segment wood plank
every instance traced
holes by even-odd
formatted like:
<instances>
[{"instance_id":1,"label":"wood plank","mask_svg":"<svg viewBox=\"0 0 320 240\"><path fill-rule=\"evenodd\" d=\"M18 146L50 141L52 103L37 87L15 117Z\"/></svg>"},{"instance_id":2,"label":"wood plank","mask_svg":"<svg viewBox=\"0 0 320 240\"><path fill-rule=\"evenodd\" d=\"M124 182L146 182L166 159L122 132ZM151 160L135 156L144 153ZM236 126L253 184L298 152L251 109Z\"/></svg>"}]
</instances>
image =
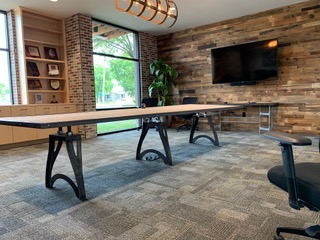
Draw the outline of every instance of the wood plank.
<instances>
[{"instance_id":1,"label":"wood plank","mask_svg":"<svg viewBox=\"0 0 320 240\"><path fill-rule=\"evenodd\" d=\"M319 109L315 107L310 107L320 102L320 49L319 45L320 37L319 27L320 23L320 5L318 0L312 0L259 13L207 25L157 37L158 57L164 59L179 71L179 77L175 80L176 86L174 98L177 103L184 96L197 96L200 103L251 101L259 102L263 101L280 103L276 113L276 124L275 129L279 131L300 132L305 129L307 134L319 134L319 128L314 127L315 122L320 125L319 118L315 112ZM252 86L233 87L227 84L212 84L211 53L211 48L244 43L252 41L269 39L278 38L278 53L279 79L275 81L264 81ZM293 109L285 104L295 105L299 107ZM242 130L251 128L245 125ZM303 128L298 128L299 124L303 124ZM304 122L299 121L304 118Z\"/></svg>"}]
</instances>

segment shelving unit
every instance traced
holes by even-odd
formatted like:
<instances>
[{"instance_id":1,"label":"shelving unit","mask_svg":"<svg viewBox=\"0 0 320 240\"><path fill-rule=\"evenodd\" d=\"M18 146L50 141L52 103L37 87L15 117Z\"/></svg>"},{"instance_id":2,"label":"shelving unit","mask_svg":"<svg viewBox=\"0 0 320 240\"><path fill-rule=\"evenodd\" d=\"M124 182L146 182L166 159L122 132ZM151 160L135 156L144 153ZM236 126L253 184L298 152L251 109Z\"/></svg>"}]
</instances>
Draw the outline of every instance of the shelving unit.
<instances>
[{"instance_id":1,"label":"shelving unit","mask_svg":"<svg viewBox=\"0 0 320 240\"><path fill-rule=\"evenodd\" d=\"M238 111L230 112L225 112L223 113L219 112L219 125L221 130L223 124L246 124L259 126L258 127L259 134L262 131L272 131L273 127L274 117L274 109L279 103L228 103L231 104L236 104L243 105L244 109ZM250 109L253 107L253 110L248 110Z\"/></svg>"},{"instance_id":2,"label":"shelving unit","mask_svg":"<svg viewBox=\"0 0 320 240\"><path fill-rule=\"evenodd\" d=\"M28 9L23 7L19 7L15 11L19 60L19 67L22 104L36 104L59 103L69 103L69 96L67 70L64 20ZM49 69L58 69L59 73L55 75L49 75ZM54 89L50 84L51 82L55 84Z\"/></svg>"},{"instance_id":3,"label":"shelving unit","mask_svg":"<svg viewBox=\"0 0 320 240\"><path fill-rule=\"evenodd\" d=\"M259 106L259 133L262 131L272 131L274 119L274 107L277 105L275 104L269 104L267 107L267 109L263 109L262 106ZM262 120L266 119L265 120L265 121Z\"/></svg>"}]
</instances>

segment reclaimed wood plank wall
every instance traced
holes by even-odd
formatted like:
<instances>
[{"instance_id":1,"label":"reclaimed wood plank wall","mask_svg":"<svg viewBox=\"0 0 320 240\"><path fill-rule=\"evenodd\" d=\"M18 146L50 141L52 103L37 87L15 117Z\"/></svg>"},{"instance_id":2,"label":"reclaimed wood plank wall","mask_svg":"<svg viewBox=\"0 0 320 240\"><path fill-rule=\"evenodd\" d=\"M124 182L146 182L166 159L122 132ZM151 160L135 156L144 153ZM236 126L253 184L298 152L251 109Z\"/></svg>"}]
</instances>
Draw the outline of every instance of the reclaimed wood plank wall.
<instances>
[{"instance_id":1,"label":"reclaimed wood plank wall","mask_svg":"<svg viewBox=\"0 0 320 240\"><path fill-rule=\"evenodd\" d=\"M184 96L198 96L199 103L234 102L279 102L275 116L275 130L279 131L309 134L320 134L320 9L320 0L312 0L305 2L221 22L195 28L158 37L158 57L164 59L179 71L179 77L175 80L176 86L173 91L175 102L179 103ZM278 49L279 79L275 81L263 81L251 86L231 86L227 84L212 84L211 53L212 48L244 43L273 38L277 38L279 44Z\"/></svg>"}]
</instances>

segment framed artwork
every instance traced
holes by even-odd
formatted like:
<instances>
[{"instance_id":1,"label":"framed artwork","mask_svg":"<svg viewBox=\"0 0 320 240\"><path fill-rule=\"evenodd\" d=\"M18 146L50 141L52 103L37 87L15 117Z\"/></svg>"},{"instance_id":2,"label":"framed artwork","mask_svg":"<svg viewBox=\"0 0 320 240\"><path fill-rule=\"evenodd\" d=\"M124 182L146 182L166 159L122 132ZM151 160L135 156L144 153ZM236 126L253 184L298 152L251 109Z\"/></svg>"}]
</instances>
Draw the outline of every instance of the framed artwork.
<instances>
[{"instance_id":1,"label":"framed artwork","mask_svg":"<svg viewBox=\"0 0 320 240\"><path fill-rule=\"evenodd\" d=\"M36 63L34 62L27 62L29 61L26 62L27 68L27 74L30 76L40 76L40 72L39 71Z\"/></svg>"},{"instance_id":2,"label":"framed artwork","mask_svg":"<svg viewBox=\"0 0 320 240\"><path fill-rule=\"evenodd\" d=\"M41 89L42 87L40 80L35 79L32 79L28 80L28 83L29 89Z\"/></svg>"},{"instance_id":3,"label":"framed artwork","mask_svg":"<svg viewBox=\"0 0 320 240\"><path fill-rule=\"evenodd\" d=\"M42 102L42 94L40 93L36 93L35 96L35 101L37 104L41 104Z\"/></svg>"},{"instance_id":4,"label":"framed artwork","mask_svg":"<svg viewBox=\"0 0 320 240\"><path fill-rule=\"evenodd\" d=\"M44 47L45 57L47 59L58 60L58 56L56 48L46 47Z\"/></svg>"},{"instance_id":5,"label":"framed artwork","mask_svg":"<svg viewBox=\"0 0 320 240\"><path fill-rule=\"evenodd\" d=\"M48 69L48 75L53 76L59 75L59 68L58 64L49 64L47 65Z\"/></svg>"},{"instance_id":6,"label":"framed artwork","mask_svg":"<svg viewBox=\"0 0 320 240\"><path fill-rule=\"evenodd\" d=\"M37 46L25 45L25 50L27 58L28 57L41 58L40 52L38 47Z\"/></svg>"}]
</instances>

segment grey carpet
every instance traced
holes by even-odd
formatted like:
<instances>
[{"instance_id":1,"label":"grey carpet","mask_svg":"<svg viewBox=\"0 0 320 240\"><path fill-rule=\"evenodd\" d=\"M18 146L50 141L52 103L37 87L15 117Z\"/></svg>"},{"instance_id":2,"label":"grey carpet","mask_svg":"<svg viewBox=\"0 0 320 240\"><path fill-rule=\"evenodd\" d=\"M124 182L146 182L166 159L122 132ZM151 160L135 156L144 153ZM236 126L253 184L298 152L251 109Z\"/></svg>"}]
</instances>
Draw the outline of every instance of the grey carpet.
<instances>
[{"instance_id":1,"label":"grey carpet","mask_svg":"<svg viewBox=\"0 0 320 240\"><path fill-rule=\"evenodd\" d=\"M266 139L257 133L235 132L219 132L221 147L214 146L205 139L201 139L195 144L188 144L188 132L168 130L174 166L167 166L160 160L151 162L135 160L135 151L140 132L134 131L105 136L83 141L82 146L85 183L88 201L81 202L75 196L70 186L62 180L56 181L54 189L45 189L44 184L45 164L48 144L43 144L0 151L0 239L118 239L147 240L159 239L163 240L208 239L254 239L261 240L273 238L275 228L279 225L287 225L301 227L316 223L318 215L306 209L299 211L290 209L287 202L287 195L270 184L266 178L266 172L272 166L281 162L280 150L276 143ZM311 161L319 161L316 137L312 146L295 148L296 161L301 161L305 158ZM54 172L73 174L64 147L54 167ZM157 131L151 130L142 149L152 147L158 148L160 142ZM305 239L286 235L288 239Z\"/></svg>"}]
</instances>

